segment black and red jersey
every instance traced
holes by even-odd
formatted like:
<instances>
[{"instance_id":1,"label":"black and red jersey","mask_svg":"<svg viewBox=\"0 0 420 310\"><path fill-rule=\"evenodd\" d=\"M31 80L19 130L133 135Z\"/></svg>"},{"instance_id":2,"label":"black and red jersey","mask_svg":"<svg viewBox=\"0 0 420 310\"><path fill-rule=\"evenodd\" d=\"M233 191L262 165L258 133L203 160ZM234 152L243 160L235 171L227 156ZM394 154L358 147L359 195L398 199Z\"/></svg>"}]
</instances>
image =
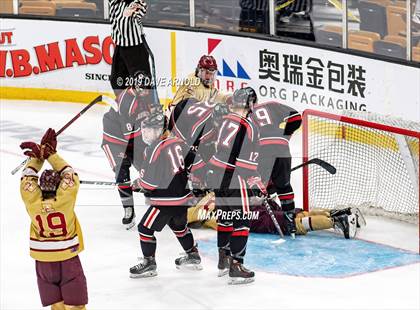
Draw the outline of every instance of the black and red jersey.
<instances>
[{"instance_id":1,"label":"black and red jersey","mask_svg":"<svg viewBox=\"0 0 420 310\"><path fill-rule=\"evenodd\" d=\"M215 133L213 118L213 109L215 105L207 102L199 102L191 98L191 100L183 100L176 105L173 109L170 118L168 129L172 131L177 136L186 142L190 146L198 146L201 142L206 143L214 137Z\"/></svg>"},{"instance_id":2,"label":"black and red jersey","mask_svg":"<svg viewBox=\"0 0 420 310\"><path fill-rule=\"evenodd\" d=\"M268 102L260 103L254 106L251 116L253 120L258 127L260 134L260 146L269 145L288 145L288 142L291 136L301 125L302 118L299 112L288 106L274 101L270 101Z\"/></svg>"},{"instance_id":3,"label":"black and red jersey","mask_svg":"<svg viewBox=\"0 0 420 310\"><path fill-rule=\"evenodd\" d=\"M110 143L125 145L134 139L141 136L141 121L149 114L150 108L150 103L147 97L138 98L132 88L128 88L119 94L116 100L117 106L112 108L104 115L103 122L103 140Z\"/></svg>"},{"instance_id":4,"label":"black and red jersey","mask_svg":"<svg viewBox=\"0 0 420 310\"><path fill-rule=\"evenodd\" d=\"M216 152L211 159L209 163L216 168L236 173L245 178L251 176L258 176L257 170L258 164L257 162L259 154L259 134L258 130L253 122L251 118L244 118L234 113L228 115L223 117L223 121L219 131L216 148Z\"/></svg>"},{"instance_id":5,"label":"black and red jersey","mask_svg":"<svg viewBox=\"0 0 420 310\"><path fill-rule=\"evenodd\" d=\"M140 173L140 186L146 190L145 195L150 201L150 205L157 206L183 206L188 205L188 201L193 197L191 190L188 185L188 176L189 172L193 172L198 175L200 171L204 174L203 168L205 164L199 156L191 152L190 147L178 137L170 137L163 140L158 140L145 149L145 156Z\"/></svg>"}]
</instances>

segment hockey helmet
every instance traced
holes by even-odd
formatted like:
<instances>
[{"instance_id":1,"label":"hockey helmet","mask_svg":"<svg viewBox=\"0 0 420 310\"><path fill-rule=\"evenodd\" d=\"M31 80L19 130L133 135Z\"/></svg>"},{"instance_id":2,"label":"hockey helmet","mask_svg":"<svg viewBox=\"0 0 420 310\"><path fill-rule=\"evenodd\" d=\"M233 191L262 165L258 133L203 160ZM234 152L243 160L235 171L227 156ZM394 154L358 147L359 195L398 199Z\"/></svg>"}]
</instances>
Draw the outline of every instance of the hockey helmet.
<instances>
[{"instance_id":1,"label":"hockey helmet","mask_svg":"<svg viewBox=\"0 0 420 310\"><path fill-rule=\"evenodd\" d=\"M51 169L47 169L43 171L39 180L40 187L42 191L48 192L52 192L56 191L60 183L61 179L59 173L56 171Z\"/></svg>"},{"instance_id":2,"label":"hockey helmet","mask_svg":"<svg viewBox=\"0 0 420 310\"><path fill-rule=\"evenodd\" d=\"M159 138L159 137L162 133L165 126L165 119L163 114L161 113L155 113L153 114L152 114L147 118L141 122L141 128L143 141L148 145L149 145Z\"/></svg>"},{"instance_id":3,"label":"hockey helmet","mask_svg":"<svg viewBox=\"0 0 420 310\"><path fill-rule=\"evenodd\" d=\"M229 109L228 105L223 103L220 103L216 105L213 110L213 119L216 124L220 124L224 116L229 114Z\"/></svg>"},{"instance_id":4,"label":"hockey helmet","mask_svg":"<svg viewBox=\"0 0 420 310\"><path fill-rule=\"evenodd\" d=\"M218 69L216 61L214 57L210 55L202 55L198 63L198 68L199 68L216 71Z\"/></svg>"},{"instance_id":5,"label":"hockey helmet","mask_svg":"<svg viewBox=\"0 0 420 310\"><path fill-rule=\"evenodd\" d=\"M144 71L137 71L134 75L133 82L133 86L135 90L137 95L142 96L147 94L149 93L145 90L152 89L153 85L153 83L152 76L148 73Z\"/></svg>"},{"instance_id":6,"label":"hockey helmet","mask_svg":"<svg viewBox=\"0 0 420 310\"><path fill-rule=\"evenodd\" d=\"M234 93L232 99L232 108L241 108L249 110L251 110L253 105L258 102L257 101L257 95L254 89L250 87L244 87L246 88L237 89Z\"/></svg>"},{"instance_id":7,"label":"hockey helmet","mask_svg":"<svg viewBox=\"0 0 420 310\"><path fill-rule=\"evenodd\" d=\"M216 61L214 57L209 55L203 55L200 59L197 66L197 75L205 86L209 86L213 84L217 70L218 69Z\"/></svg>"}]
</instances>

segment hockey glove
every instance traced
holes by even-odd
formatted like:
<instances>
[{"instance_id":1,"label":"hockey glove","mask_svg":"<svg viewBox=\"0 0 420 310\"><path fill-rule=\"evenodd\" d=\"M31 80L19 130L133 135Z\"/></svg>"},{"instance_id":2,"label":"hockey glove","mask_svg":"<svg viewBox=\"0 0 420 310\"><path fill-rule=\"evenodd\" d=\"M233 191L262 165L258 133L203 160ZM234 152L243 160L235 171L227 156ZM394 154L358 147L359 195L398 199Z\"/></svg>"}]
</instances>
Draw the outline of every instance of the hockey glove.
<instances>
[{"instance_id":1,"label":"hockey glove","mask_svg":"<svg viewBox=\"0 0 420 310\"><path fill-rule=\"evenodd\" d=\"M34 158L41 159L43 159L41 155L41 147L40 145L33 142L27 141L20 144L20 148L26 151L24 151L24 155ZM29 149L27 150L24 149Z\"/></svg>"},{"instance_id":2,"label":"hockey glove","mask_svg":"<svg viewBox=\"0 0 420 310\"><path fill-rule=\"evenodd\" d=\"M56 153L56 148L57 144L56 133L54 129L50 128L46 131L46 132L41 140L41 155L43 159L48 159L49 156Z\"/></svg>"},{"instance_id":3,"label":"hockey glove","mask_svg":"<svg viewBox=\"0 0 420 310\"><path fill-rule=\"evenodd\" d=\"M260 177L257 177L253 176L255 177L250 177L247 179L247 183L249 187L253 192L256 196L264 196L264 197L268 195L266 188L262 181Z\"/></svg>"},{"instance_id":4,"label":"hockey glove","mask_svg":"<svg viewBox=\"0 0 420 310\"><path fill-rule=\"evenodd\" d=\"M277 193L272 193L267 199L267 201L273 210L282 210L281 205L281 203L278 197Z\"/></svg>"},{"instance_id":5,"label":"hockey glove","mask_svg":"<svg viewBox=\"0 0 420 310\"><path fill-rule=\"evenodd\" d=\"M135 179L131 185L133 192L137 192L144 193L145 191L141 185L140 184L140 178Z\"/></svg>"}]
</instances>

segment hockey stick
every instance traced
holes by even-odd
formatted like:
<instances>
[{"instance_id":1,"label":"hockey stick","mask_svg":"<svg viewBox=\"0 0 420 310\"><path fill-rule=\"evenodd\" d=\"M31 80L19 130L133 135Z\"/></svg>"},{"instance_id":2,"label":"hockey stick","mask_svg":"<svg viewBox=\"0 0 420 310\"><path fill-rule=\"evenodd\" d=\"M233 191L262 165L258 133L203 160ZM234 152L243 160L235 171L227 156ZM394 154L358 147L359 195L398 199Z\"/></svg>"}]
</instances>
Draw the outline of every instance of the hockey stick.
<instances>
[{"instance_id":1,"label":"hockey stick","mask_svg":"<svg viewBox=\"0 0 420 310\"><path fill-rule=\"evenodd\" d=\"M137 20L140 27L141 33L141 37L145 48L150 58L151 62L151 71L153 82L153 89L154 103L156 103L160 105L161 106L157 90L156 74L155 65L154 55L147 42L143 26L141 20Z\"/></svg>"},{"instance_id":2,"label":"hockey stick","mask_svg":"<svg viewBox=\"0 0 420 310\"><path fill-rule=\"evenodd\" d=\"M60 134L66 129L89 109L94 105L97 103L102 101L103 96L101 95L97 97L92 101L83 109L75 116L60 129L56 132L56 137ZM31 157L28 157L15 168L11 171L12 175L16 174L19 170L29 162L30 158Z\"/></svg>"},{"instance_id":3,"label":"hockey stick","mask_svg":"<svg viewBox=\"0 0 420 310\"><path fill-rule=\"evenodd\" d=\"M314 164L318 165L324 169L331 174L335 174L336 172L336 168L327 162L318 158L313 158L308 161L301 164L292 168L291 171L294 171L310 164Z\"/></svg>"},{"instance_id":4,"label":"hockey stick","mask_svg":"<svg viewBox=\"0 0 420 310\"><path fill-rule=\"evenodd\" d=\"M96 181L84 180L80 180L80 184L94 185L111 186L118 186L124 183L120 183L108 181ZM137 188L133 191L137 192L144 193L144 190L138 187L135 187ZM131 183L130 186L133 187L133 183Z\"/></svg>"},{"instance_id":5,"label":"hockey stick","mask_svg":"<svg viewBox=\"0 0 420 310\"><path fill-rule=\"evenodd\" d=\"M96 181L84 180L80 180L80 184L96 185L113 186L118 186L119 184L119 183L108 181Z\"/></svg>"},{"instance_id":6,"label":"hockey stick","mask_svg":"<svg viewBox=\"0 0 420 310\"><path fill-rule=\"evenodd\" d=\"M278 222L266 198L263 203L263 205L266 209L270 216L273 222L280 237L278 240L274 241L272 243L281 244L285 242L284 235Z\"/></svg>"}]
</instances>

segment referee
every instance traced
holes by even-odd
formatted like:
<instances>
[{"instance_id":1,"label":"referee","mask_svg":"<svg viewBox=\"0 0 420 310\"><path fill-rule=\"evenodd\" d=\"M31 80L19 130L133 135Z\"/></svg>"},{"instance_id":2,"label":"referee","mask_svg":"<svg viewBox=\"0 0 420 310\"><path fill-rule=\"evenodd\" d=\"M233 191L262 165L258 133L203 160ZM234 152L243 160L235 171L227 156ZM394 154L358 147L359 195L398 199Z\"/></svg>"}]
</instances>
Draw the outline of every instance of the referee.
<instances>
[{"instance_id":1,"label":"referee","mask_svg":"<svg viewBox=\"0 0 420 310\"><path fill-rule=\"evenodd\" d=\"M268 0L240 0L240 4L241 10L240 14L239 27L244 31L255 32L267 34L269 33L269 27Z\"/></svg>"},{"instance_id":2,"label":"referee","mask_svg":"<svg viewBox=\"0 0 420 310\"><path fill-rule=\"evenodd\" d=\"M112 88L117 96L123 90L128 87L133 83L133 79L139 71L151 77L150 58L149 49L142 33L141 20L145 14L147 9L147 4L142 0L110 0L110 19L112 27L112 38L116 46L113 57L110 80Z\"/></svg>"}]
</instances>

